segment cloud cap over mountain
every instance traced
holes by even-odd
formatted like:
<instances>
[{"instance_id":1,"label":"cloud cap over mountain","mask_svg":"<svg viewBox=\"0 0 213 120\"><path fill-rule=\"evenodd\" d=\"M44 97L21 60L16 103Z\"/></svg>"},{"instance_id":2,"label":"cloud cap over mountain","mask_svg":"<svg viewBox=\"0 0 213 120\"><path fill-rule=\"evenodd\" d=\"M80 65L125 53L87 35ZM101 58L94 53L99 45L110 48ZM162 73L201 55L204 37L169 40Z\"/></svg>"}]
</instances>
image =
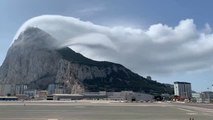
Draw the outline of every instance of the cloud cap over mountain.
<instances>
[{"instance_id":1,"label":"cloud cap over mountain","mask_svg":"<svg viewBox=\"0 0 213 120\"><path fill-rule=\"evenodd\" d=\"M97 25L91 22L85 21L81 21L80 19L69 17L54 15L43 15L31 19L24 23L17 33L14 39L16 39L20 33L26 29L29 26L37 27L43 30L52 35L56 40L52 42L58 44L58 47L62 47L69 46L74 50L81 53L86 56L92 59L99 60L104 60L121 63L131 69L141 74L163 74L179 72L188 72L206 69L210 69L212 66L213 56L211 55L213 52L213 36L210 25L206 24L204 28L200 30L196 26L196 25L192 19L181 20L178 25L172 27L161 23L152 25L147 29L142 29L127 27L120 26L110 27L105 26Z\"/></svg>"}]
</instances>

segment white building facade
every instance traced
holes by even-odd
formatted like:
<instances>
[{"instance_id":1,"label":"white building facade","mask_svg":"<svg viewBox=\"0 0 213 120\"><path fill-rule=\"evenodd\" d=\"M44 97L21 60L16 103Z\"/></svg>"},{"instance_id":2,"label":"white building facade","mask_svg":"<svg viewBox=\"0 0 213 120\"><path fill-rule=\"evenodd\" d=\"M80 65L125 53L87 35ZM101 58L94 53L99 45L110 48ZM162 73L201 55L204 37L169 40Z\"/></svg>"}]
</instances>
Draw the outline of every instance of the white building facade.
<instances>
[{"instance_id":1,"label":"white building facade","mask_svg":"<svg viewBox=\"0 0 213 120\"><path fill-rule=\"evenodd\" d=\"M25 94L23 93L27 90L28 86L25 84L16 84L15 87L15 93L16 95Z\"/></svg>"},{"instance_id":2,"label":"white building facade","mask_svg":"<svg viewBox=\"0 0 213 120\"><path fill-rule=\"evenodd\" d=\"M176 96L178 96L182 98L187 98L188 99L192 97L191 83L185 82L174 82L174 91Z\"/></svg>"}]
</instances>

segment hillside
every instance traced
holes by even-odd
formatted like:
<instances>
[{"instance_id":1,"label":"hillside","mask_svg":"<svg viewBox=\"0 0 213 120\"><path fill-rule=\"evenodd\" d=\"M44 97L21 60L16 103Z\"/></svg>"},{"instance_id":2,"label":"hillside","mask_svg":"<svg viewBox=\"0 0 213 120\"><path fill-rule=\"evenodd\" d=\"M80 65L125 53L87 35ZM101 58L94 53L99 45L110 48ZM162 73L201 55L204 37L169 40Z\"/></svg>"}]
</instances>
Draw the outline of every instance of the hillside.
<instances>
[{"instance_id":1,"label":"hillside","mask_svg":"<svg viewBox=\"0 0 213 120\"><path fill-rule=\"evenodd\" d=\"M130 90L137 91L154 94L155 93L171 93L172 89L169 87L155 81L145 79L145 78L131 71L123 66L122 65L104 61L103 62L91 60L76 52L69 48L56 49L54 44L49 44L55 39L47 33L43 31L38 28L29 28L23 32L10 48L8 52L4 62L0 68L0 82L3 84L10 84L14 85L19 84L28 84L30 89L36 89L43 90L47 89L49 84L59 83L63 84L66 88L67 93L80 93L84 91L115 91Z\"/></svg>"}]
</instances>

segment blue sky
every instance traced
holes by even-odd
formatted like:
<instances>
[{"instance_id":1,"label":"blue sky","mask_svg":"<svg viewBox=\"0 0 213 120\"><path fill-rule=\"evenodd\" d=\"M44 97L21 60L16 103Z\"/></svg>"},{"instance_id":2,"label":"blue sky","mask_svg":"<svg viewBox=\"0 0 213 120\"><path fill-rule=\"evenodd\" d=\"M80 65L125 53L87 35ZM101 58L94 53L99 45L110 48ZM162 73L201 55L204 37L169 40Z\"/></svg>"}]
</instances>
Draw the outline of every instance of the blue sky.
<instances>
[{"instance_id":1,"label":"blue sky","mask_svg":"<svg viewBox=\"0 0 213 120\"><path fill-rule=\"evenodd\" d=\"M27 20L33 17L46 14L55 15L61 15L79 18L83 21L89 21L95 24L106 26L124 26L128 27L144 29L148 29L151 25L160 23L168 25L173 27L178 25L181 20L189 19L193 19L196 26L198 30L202 31L206 24L212 27L213 18L211 14L213 10L212 5L213 1L209 0L202 1L200 0L133 0L77 0L22 0L0 0L0 13L1 17L0 22L0 63L1 65L6 55L6 53L11 43L14 36L21 25ZM154 73L150 75L158 81L161 82L173 83L175 81L187 81L192 83L192 89L199 91L203 91L210 87L213 82L213 69L202 69L200 70L184 71L172 72L174 73L156 74ZM143 72L139 72L139 74L144 75Z\"/></svg>"}]
</instances>

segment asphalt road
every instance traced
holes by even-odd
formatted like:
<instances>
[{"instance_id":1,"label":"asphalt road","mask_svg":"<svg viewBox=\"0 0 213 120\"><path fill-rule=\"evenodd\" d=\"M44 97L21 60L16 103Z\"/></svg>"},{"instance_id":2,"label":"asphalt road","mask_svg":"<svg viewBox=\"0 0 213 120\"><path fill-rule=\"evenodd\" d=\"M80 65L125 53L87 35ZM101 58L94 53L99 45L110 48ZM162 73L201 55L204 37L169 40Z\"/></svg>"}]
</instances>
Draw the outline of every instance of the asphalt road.
<instances>
[{"instance_id":1,"label":"asphalt road","mask_svg":"<svg viewBox=\"0 0 213 120\"><path fill-rule=\"evenodd\" d=\"M162 103L72 103L67 103L65 102L57 103L52 102L52 103L41 102L37 103L32 102L30 103L25 102L25 103L21 102L15 103L14 102L10 103L5 103L0 103L0 120L189 120L190 117L196 120L213 120L213 113L212 109L203 108L194 106L189 106L172 104Z\"/></svg>"},{"instance_id":2,"label":"asphalt road","mask_svg":"<svg viewBox=\"0 0 213 120\"><path fill-rule=\"evenodd\" d=\"M213 104L209 104L199 103L185 103L181 105L184 105L191 106L204 108L211 109L213 109Z\"/></svg>"}]
</instances>

